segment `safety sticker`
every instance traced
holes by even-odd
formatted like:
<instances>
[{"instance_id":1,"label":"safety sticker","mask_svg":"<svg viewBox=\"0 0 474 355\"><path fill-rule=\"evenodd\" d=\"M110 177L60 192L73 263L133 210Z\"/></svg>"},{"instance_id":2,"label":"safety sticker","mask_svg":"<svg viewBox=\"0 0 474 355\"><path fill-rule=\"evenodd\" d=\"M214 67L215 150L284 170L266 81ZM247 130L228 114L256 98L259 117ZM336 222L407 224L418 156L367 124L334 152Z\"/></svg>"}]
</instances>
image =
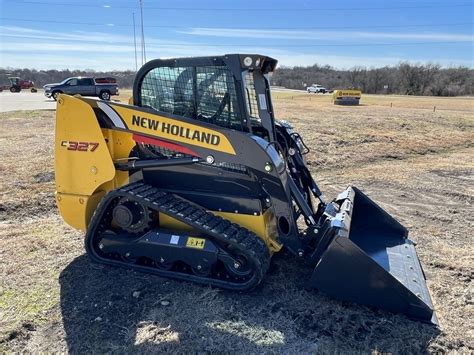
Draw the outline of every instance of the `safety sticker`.
<instances>
[{"instance_id":1,"label":"safety sticker","mask_svg":"<svg viewBox=\"0 0 474 355\"><path fill-rule=\"evenodd\" d=\"M260 94L258 95L259 99L260 109L263 110L267 110L267 107L266 98L264 94Z\"/></svg>"},{"instance_id":2,"label":"safety sticker","mask_svg":"<svg viewBox=\"0 0 474 355\"><path fill-rule=\"evenodd\" d=\"M206 239L199 238L189 237L186 244L187 247L195 248L200 249L204 249Z\"/></svg>"},{"instance_id":3,"label":"safety sticker","mask_svg":"<svg viewBox=\"0 0 474 355\"><path fill-rule=\"evenodd\" d=\"M172 235L170 240L170 244L178 245L177 244L179 243L180 236L176 235Z\"/></svg>"}]
</instances>

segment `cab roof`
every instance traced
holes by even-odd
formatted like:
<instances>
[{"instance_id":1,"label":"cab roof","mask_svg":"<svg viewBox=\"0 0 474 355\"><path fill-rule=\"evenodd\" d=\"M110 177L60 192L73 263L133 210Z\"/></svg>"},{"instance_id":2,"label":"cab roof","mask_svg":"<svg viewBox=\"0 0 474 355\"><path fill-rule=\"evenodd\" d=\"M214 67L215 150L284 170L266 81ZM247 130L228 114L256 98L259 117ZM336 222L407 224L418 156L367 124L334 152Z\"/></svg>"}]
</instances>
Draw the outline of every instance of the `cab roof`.
<instances>
[{"instance_id":1,"label":"cab roof","mask_svg":"<svg viewBox=\"0 0 474 355\"><path fill-rule=\"evenodd\" d=\"M186 57L181 58L159 59L152 60L146 63L140 70L146 72L157 67L174 67L225 66L233 71L254 70L259 69L265 74L274 71L277 64L277 60L267 56L256 54L228 54L220 56Z\"/></svg>"}]
</instances>

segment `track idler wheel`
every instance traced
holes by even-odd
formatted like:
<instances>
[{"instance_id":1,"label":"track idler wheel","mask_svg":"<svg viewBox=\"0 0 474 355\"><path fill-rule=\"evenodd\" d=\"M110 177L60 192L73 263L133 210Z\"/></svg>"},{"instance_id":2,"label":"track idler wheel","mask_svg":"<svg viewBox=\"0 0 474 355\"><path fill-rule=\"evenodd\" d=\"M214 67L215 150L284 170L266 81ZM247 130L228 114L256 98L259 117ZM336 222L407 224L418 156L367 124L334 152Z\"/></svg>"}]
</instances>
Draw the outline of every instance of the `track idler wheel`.
<instances>
[{"instance_id":1,"label":"track idler wheel","mask_svg":"<svg viewBox=\"0 0 474 355\"><path fill-rule=\"evenodd\" d=\"M205 277L209 276L211 272L211 268L210 267L206 267L199 265L196 267L192 267L192 271L195 275L203 277Z\"/></svg>"},{"instance_id":2,"label":"track idler wheel","mask_svg":"<svg viewBox=\"0 0 474 355\"><path fill-rule=\"evenodd\" d=\"M137 258L133 257L130 256L129 253L125 253L127 254L121 255L121 260L126 263L129 264L136 264L137 262Z\"/></svg>"},{"instance_id":3,"label":"track idler wheel","mask_svg":"<svg viewBox=\"0 0 474 355\"><path fill-rule=\"evenodd\" d=\"M163 259L163 258L159 258L161 259L155 260L155 267L158 269L167 271L171 270L173 266L173 262L168 262Z\"/></svg>"},{"instance_id":4,"label":"track idler wheel","mask_svg":"<svg viewBox=\"0 0 474 355\"><path fill-rule=\"evenodd\" d=\"M238 278L243 278L251 274L252 272L251 268L247 259L244 255L241 255L240 253L232 256L234 260L230 262L226 262L224 265L226 270L229 274L230 276Z\"/></svg>"}]
</instances>

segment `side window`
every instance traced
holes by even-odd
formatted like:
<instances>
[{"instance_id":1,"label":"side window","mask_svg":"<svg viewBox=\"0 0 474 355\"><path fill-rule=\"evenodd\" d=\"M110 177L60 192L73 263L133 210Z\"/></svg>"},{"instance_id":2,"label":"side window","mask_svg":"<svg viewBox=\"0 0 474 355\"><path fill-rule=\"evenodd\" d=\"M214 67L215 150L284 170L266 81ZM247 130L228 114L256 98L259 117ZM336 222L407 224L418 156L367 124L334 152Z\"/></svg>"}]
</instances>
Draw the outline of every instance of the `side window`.
<instances>
[{"instance_id":1,"label":"side window","mask_svg":"<svg viewBox=\"0 0 474 355\"><path fill-rule=\"evenodd\" d=\"M70 79L72 80L68 81L68 85L70 86L74 86L78 85L78 79Z\"/></svg>"},{"instance_id":2,"label":"side window","mask_svg":"<svg viewBox=\"0 0 474 355\"><path fill-rule=\"evenodd\" d=\"M238 108L237 97L234 79L232 73L225 68L216 66L208 67L196 67L196 74L197 100L197 119L209 122L223 127L242 130L241 121Z\"/></svg>"},{"instance_id":3,"label":"side window","mask_svg":"<svg viewBox=\"0 0 474 355\"><path fill-rule=\"evenodd\" d=\"M194 118L193 72L193 68L189 67L158 67L147 73L142 82L141 89L141 106L150 107L158 111L174 114L190 118Z\"/></svg>"},{"instance_id":4,"label":"side window","mask_svg":"<svg viewBox=\"0 0 474 355\"><path fill-rule=\"evenodd\" d=\"M195 119L215 124L224 127L241 130L242 128L238 107L235 83L232 73L224 67L214 66L204 67L160 67L153 69L144 76L140 89L141 99L141 106L150 107L158 111Z\"/></svg>"},{"instance_id":5,"label":"side window","mask_svg":"<svg viewBox=\"0 0 474 355\"><path fill-rule=\"evenodd\" d=\"M94 79L86 78L85 79L81 79L80 84L81 85L86 86L90 86L94 85L93 80Z\"/></svg>"},{"instance_id":6,"label":"side window","mask_svg":"<svg viewBox=\"0 0 474 355\"><path fill-rule=\"evenodd\" d=\"M257 101L257 95L256 90L254 84L254 73L248 70L244 77L245 83L246 97L247 107L250 117L257 119L260 119Z\"/></svg>"}]
</instances>

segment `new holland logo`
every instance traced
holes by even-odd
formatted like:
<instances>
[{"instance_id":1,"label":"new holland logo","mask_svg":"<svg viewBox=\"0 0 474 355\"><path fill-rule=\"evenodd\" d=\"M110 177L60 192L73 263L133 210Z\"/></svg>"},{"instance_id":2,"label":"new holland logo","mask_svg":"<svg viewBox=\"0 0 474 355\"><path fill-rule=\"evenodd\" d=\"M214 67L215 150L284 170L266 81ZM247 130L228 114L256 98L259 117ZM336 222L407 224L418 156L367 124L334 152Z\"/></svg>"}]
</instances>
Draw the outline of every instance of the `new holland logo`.
<instances>
[{"instance_id":1,"label":"new holland logo","mask_svg":"<svg viewBox=\"0 0 474 355\"><path fill-rule=\"evenodd\" d=\"M138 126L144 128L180 137L216 146L220 144L220 137L214 134L208 133L202 131L181 126L174 124L163 122L153 119L135 115L132 115L132 125Z\"/></svg>"}]
</instances>

